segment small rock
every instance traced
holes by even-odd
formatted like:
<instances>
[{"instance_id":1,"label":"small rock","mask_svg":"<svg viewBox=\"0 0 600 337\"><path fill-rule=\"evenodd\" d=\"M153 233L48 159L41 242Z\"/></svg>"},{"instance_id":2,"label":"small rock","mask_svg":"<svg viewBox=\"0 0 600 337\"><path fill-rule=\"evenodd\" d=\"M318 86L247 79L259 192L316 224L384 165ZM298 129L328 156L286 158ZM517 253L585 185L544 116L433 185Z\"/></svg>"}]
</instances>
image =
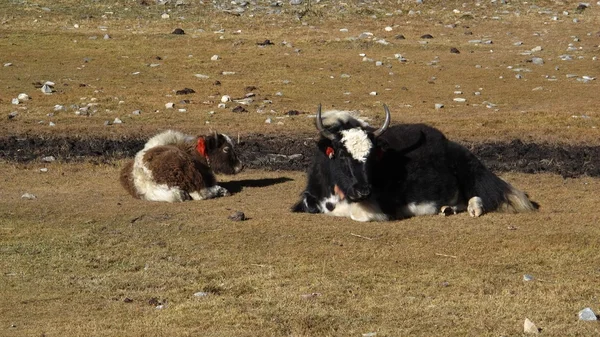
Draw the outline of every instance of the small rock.
<instances>
[{"instance_id":1,"label":"small rock","mask_svg":"<svg viewBox=\"0 0 600 337\"><path fill-rule=\"evenodd\" d=\"M121 120L117 117L116 117L113 122L113 124L121 124L123 123L122 120Z\"/></svg>"},{"instance_id":2,"label":"small rock","mask_svg":"<svg viewBox=\"0 0 600 337\"><path fill-rule=\"evenodd\" d=\"M104 123L105 126L109 126L113 124L111 123L113 122L106 120Z\"/></svg>"},{"instance_id":3,"label":"small rock","mask_svg":"<svg viewBox=\"0 0 600 337\"><path fill-rule=\"evenodd\" d=\"M537 46L532 49L530 50L533 52L538 52L543 50L541 46Z\"/></svg>"},{"instance_id":4,"label":"small rock","mask_svg":"<svg viewBox=\"0 0 600 337\"><path fill-rule=\"evenodd\" d=\"M538 57L533 57L531 60L532 63L538 65L542 65L544 64L544 60L542 58Z\"/></svg>"},{"instance_id":5,"label":"small rock","mask_svg":"<svg viewBox=\"0 0 600 337\"><path fill-rule=\"evenodd\" d=\"M183 35L185 34L184 30L180 28L176 28L171 34L179 35Z\"/></svg>"},{"instance_id":6,"label":"small rock","mask_svg":"<svg viewBox=\"0 0 600 337\"><path fill-rule=\"evenodd\" d=\"M41 172L45 173L48 172L48 168L41 168L40 171Z\"/></svg>"},{"instance_id":7,"label":"small rock","mask_svg":"<svg viewBox=\"0 0 600 337\"><path fill-rule=\"evenodd\" d=\"M579 320L586 321L595 321L597 320L597 316L595 314L592 310L592 309L588 307L580 311L578 315L579 316Z\"/></svg>"},{"instance_id":8,"label":"small rock","mask_svg":"<svg viewBox=\"0 0 600 337\"><path fill-rule=\"evenodd\" d=\"M387 32L390 32L394 29L392 27L388 26L383 29Z\"/></svg>"},{"instance_id":9,"label":"small rock","mask_svg":"<svg viewBox=\"0 0 600 337\"><path fill-rule=\"evenodd\" d=\"M465 98L464 98L454 98L453 101L462 103L467 101L466 100Z\"/></svg>"},{"instance_id":10,"label":"small rock","mask_svg":"<svg viewBox=\"0 0 600 337\"><path fill-rule=\"evenodd\" d=\"M244 113L248 112L245 108L240 105L232 109L232 112L237 113Z\"/></svg>"},{"instance_id":11,"label":"small rock","mask_svg":"<svg viewBox=\"0 0 600 337\"><path fill-rule=\"evenodd\" d=\"M11 101L11 102L13 105L17 105L21 103L20 102L18 98L13 98Z\"/></svg>"},{"instance_id":12,"label":"small rock","mask_svg":"<svg viewBox=\"0 0 600 337\"><path fill-rule=\"evenodd\" d=\"M28 200L32 200L37 198L36 196L30 193L26 193L22 195L21 198L24 199Z\"/></svg>"},{"instance_id":13,"label":"small rock","mask_svg":"<svg viewBox=\"0 0 600 337\"><path fill-rule=\"evenodd\" d=\"M134 115L140 115L141 114L141 110L135 110L131 113Z\"/></svg>"},{"instance_id":14,"label":"small rock","mask_svg":"<svg viewBox=\"0 0 600 337\"><path fill-rule=\"evenodd\" d=\"M242 221L246 220L245 214L244 213L240 211L237 211L228 216L228 219L234 221Z\"/></svg>"},{"instance_id":15,"label":"small rock","mask_svg":"<svg viewBox=\"0 0 600 337\"><path fill-rule=\"evenodd\" d=\"M211 58L212 61L216 61L220 59L219 55L213 55Z\"/></svg>"},{"instance_id":16,"label":"small rock","mask_svg":"<svg viewBox=\"0 0 600 337\"><path fill-rule=\"evenodd\" d=\"M8 118L9 120L15 118L18 114L18 112L16 111L14 111L8 114Z\"/></svg>"},{"instance_id":17,"label":"small rock","mask_svg":"<svg viewBox=\"0 0 600 337\"><path fill-rule=\"evenodd\" d=\"M195 90L188 88L184 88L184 89L176 91L176 95L184 95L191 94L195 93Z\"/></svg>"},{"instance_id":18,"label":"small rock","mask_svg":"<svg viewBox=\"0 0 600 337\"><path fill-rule=\"evenodd\" d=\"M166 13L163 13L161 16L162 19L169 19L170 17L170 15Z\"/></svg>"},{"instance_id":19,"label":"small rock","mask_svg":"<svg viewBox=\"0 0 600 337\"><path fill-rule=\"evenodd\" d=\"M425 34L421 36L421 39L433 39L433 36L430 34Z\"/></svg>"},{"instance_id":20,"label":"small rock","mask_svg":"<svg viewBox=\"0 0 600 337\"><path fill-rule=\"evenodd\" d=\"M41 159L42 162L52 162L56 161L56 158L53 156L46 156Z\"/></svg>"},{"instance_id":21,"label":"small rock","mask_svg":"<svg viewBox=\"0 0 600 337\"><path fill-rule=\"evenodd\" d=\"M208 79L209 77L208 75L200 74L195 74L194 76L200 79Z\"/></svg>"},{"instance_id":22,"label":"small rock","mask_svg":"<svg viewBox=\"0 0 600 337\"><path fill-rule=\"evenodd\" d=\"M111 36L109 34L105 34L103 38L106 40L111 39Z\"/></svg>"},{"instance_id":23,"label":"small rock","mask_svg":"<svg viewBox=\"0 0 600 337\"><path fill-rule=\"evenodd\" d=\"M54 106L54 111L62 111L67 109L62 105L57 104L57 105Z\"/></svg>"},{"instance_id":24,"label":"small rock","mask_svg":"<svg viewBox=\"0 0 600 337\"><path fill-rule=\"evenodd\" d=\"M377 92L373 91L369 93L369 95L374 96L378 95L377 94Z\"/></svg>"},{"instance_id":25,"label":"small rock","mask_svg":"<svg viewBox=\"0 0 600 337\"><path fill-rule=\"evenodd\" d=\"M444 104L437 103L436 105L435 103L435 109L438 110L443 108L444 106Z\"/></svg>"},{"instance_id":26,"label":"small rock","mask_svg":"<svg viewBox=\"0 0 600 337\"><path fill-rule=\"evenodd\" d=\"M525 318L524 325L524 333L535 334L539 334L539 328L531 321L527 318Z\"/></svg>"},{"instance_id":27,"label":"small rock","mask_svg":"<svg viewBox=\"0 0 600 337\"><path fill-rule=\"evenodd\" d=\"M49 122L49 126L52 127L56 125L54 122Z\"/></svg>"},{"instance_id":28,"label":"small rock","mask_svg":"<svg viewBox=\"0 0 600 337\"><path fill-rule=\"evenodd\" d=\"M523 281L530 281L534 280L534 277L532 275L526 274L524 275L523 276Z\"/></svg>"},{"instance_id":29,"label":"small rock","mask_svg":"<svg viewBox=\"0 0 600 337\"><path fill-rule=\"evenodd\" d=\"M257 45L261 46L265 46L274 45L274 43L267 39L262 42L258 42Z\"/></svg>"},{"instance_id":30,"label":"small rock","mask_svg":"<svg viewBox=\"0 0 600 337\"><path fill-rule=\"evenodd\" d=\"M231 101L231 97L228 95L223 95L221 98L221 102L224 103L230 102Z\"/></svg>"},{"instance_id":31,"label":"small rock","mask_svg":"<svg viewBox=\"0 0 600 337\"><path fill-rule=\"evenodd\" d=\"M5 62L4 67L9 67L13 65L12 63L6 63Z\"/></svg>"},{"instance_id":32,"label":"small rock","mask_svg":"<svg viewBox=\"0 0 600 337\"><path fill-rule=\"evenodd\" d=\"M165 106L166 109L173 109L175 104L172 102L168 102L170 103L166 103Z\"/></svg>"},{"instance_id":33,"label":"small rock","mask_svg":"<svg viewBox=\"0 0 600 337\"><path fill-rule=\"evenodd\" d=\"M205 297L209 295L209 293L201 291L199 292L194 293L194 296L197 297Z\"/></svg>"},{"instance_id":34,"label":"small rock","mask_svg":"<svg viewBox=\"0 0 600 337\"><path fill-rule=\"evenodd\" d=\"M405 38L405 36L401 34L397 35L394 37L394 38L398 40L404 40Z\"/></svg>"},{"instance_id":35,"label":"small rock","mask_svg":"<svg viewBox=\"0 0 600 337\"><path fill-rule=\"evenodd\" d=\"M450 51L451 53L460 54L460 52L457 48L453 47L450 49Z\"/></svg>"},{"instance_id":36,"label":"small rock","mask_svg":"<svg viewBox=\"0 0 600 337\"><path fill-rule=\"evenodd\" d=\"M22 93L20 94L19 94L17 98L18 98L18 100L22 102L27 101L30 99L29 95L25 94L27 93Z\"/></svg>"},{"instance_id":37,"label":"small rock","mask_svg":"<svg viewBox=\"0 0 600 337\"><path fill-rule=\"evenodd\" d=\"M271 118L267 118L265 121L266 124L268 124L272 123L272 119Z\"/></svg>"},{"instance_id":38,"label":"small rock","mask_svg":"<svg viewBox=\"0 0 600 337\"><path fill-rule=\"evenodd\" d=\"M368 333L363 333L362 336L365 337L373 337L377 336L377 332L370 332Z\"/></svg>"},{"instance_id":39,"label":"small rock","mask_svg":"<svg viewBox=\"0 0 600 337\"><path fill-rule=\"evenodd\" d=\"M54 91L53 90L50 85L44 84L41 89L41 91L45 94L50 94Z\"/></svg>"}]
</instances>

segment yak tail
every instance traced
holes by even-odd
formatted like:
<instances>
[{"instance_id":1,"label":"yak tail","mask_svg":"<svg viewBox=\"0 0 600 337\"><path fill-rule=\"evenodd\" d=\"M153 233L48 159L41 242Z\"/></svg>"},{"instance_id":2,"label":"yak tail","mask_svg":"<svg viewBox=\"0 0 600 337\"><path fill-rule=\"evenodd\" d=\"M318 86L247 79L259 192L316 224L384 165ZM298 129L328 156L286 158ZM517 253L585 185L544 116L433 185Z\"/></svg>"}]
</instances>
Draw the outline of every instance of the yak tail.
<instances>
[{"instance_id":1,"label":"yak tail","mask_svg":"<svg viewBox=\"0 0 600 337\"><path fill-rule=\"evenodd\" d=\"M538 204L530 200L527 194L500 178L492 172L473 154L467 149L456 143L451 143L450 147L455 147L457 156L455 159L457 164L457 171L463 195L468 200L473 197L477 197L481 198L483 208L485 212L495 211L519 213L533 211L539 208Z\"/></svg>"},{"instance_id":2,"label":"yak tail","mask_svg":"<svg viewBox=\"0 0 600 337\"><path fill-rule=\"evenodd\" d=\"M520 190L505 182L508 186L508 187L504 194L506 200L500 204L498 209L499 211L520 213L521 212L527 212L537 210L540 206L536 203L531 201L527 195L527 194Z\"/></svg>"},{"instance_id":3,"label":"yak tail","mask_svg":"<svg viewBox=\"0 0 600 337\"><path fill-rule=\"evenodd\" d=\"M124 189L131 195L136 198L140 198L135 187L133 179L133 171L134 161L130 159L121 170L120 178L120 182Z\"/></svg>"}]
</instances>

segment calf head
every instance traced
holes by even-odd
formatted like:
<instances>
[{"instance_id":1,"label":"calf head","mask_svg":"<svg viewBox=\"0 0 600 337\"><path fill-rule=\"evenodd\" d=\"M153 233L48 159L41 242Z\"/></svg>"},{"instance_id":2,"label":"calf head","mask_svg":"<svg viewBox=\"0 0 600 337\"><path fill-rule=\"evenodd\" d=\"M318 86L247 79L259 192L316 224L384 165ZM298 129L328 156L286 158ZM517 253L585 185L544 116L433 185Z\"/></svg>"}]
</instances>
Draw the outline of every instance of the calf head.
<instances>
[{"instance_id":1,"label":"calf head","mask_svg":"<svg viewBox=\"0 0 600 337\"><path fill-rule=\"evenodd\" d=\"M215 173L232 174L239 173L243 168L243 164L238 158L231 138L224 134L219 134L215 132L213 135L207 136L202 136L198 137L196 150L206 158L211 168Z\"/></svg>"},{"instance_id":2,"label":"calf head","mask_svg":"<svg viewBox=\"0 0 600 337\"><path fill-rule=\"evenodd\" d=\"M390 113L388 108L384 105L386 117L383 125L380 129L373 131L367 128L360 126L347 125L328 129L324 127L321 115L321 106L319 105L316 117L316 126L322 136L318 143L318 148L327 158L330 176L330 180L334 185L335 193L352 202L364 200L370 196L372 191L371 171L374 159L377 155L375 147L376 138L385 132L390 123Z\"/></svg>"}]
</instances>

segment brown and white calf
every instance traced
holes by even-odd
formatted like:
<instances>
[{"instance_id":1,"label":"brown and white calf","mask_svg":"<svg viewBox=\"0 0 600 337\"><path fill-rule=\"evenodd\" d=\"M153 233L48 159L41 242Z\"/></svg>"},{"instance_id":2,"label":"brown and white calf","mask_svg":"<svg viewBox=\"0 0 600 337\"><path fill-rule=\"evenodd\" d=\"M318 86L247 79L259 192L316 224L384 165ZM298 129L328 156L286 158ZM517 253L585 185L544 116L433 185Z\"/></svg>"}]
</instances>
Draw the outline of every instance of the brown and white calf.
<instances>
[{"instance_id":1,"label":"brown and white calf","mask_svg":"<svg viewBox=\"0 0 600 337\"><path fill-rule=\"evenodd\" d=\"M232 140L227 135L215 133L207 136L192 137L177 131L168 130L153 137L147 142L142 150L137 153L133 161L128 162L122 170L120 180L123 187L133 196L140 199L152 201L177 202L188 200L202 200L230 195L228 191L217 184L215 173L235 174L241 171L243 167L241 161L237 158Z\"/></svg>"}]
</instances>

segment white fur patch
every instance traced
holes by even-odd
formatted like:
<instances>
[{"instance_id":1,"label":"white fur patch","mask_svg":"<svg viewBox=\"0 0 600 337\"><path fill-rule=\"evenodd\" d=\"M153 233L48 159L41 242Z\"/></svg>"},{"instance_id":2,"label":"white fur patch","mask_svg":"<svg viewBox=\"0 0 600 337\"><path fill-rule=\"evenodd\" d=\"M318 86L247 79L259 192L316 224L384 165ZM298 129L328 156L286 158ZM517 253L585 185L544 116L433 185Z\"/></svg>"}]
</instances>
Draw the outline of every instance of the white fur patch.
<instances>
[{"instance_id":1,"label":"white fur patch","mask_svg":"<svg viewBox=\"0 0 600 337\"><path fill-rule=\"evenodd\" d=\"M330 110L322 113L322 118L323 126L328 127L334 126L336 125L345 123L351 120L355 120L363 127L370 126L366 122L359 118L358 113L351 111Z\"/></svg>"},{"instance_id":2,"label":"white fur patch","mask_svg":"<svg viewBox=\"0 0 600 337\"><path fill-rule=\"evenodd\" d=\"M133 171L132 173L134 185L141 199L151 201L180 202L189 198L188 194L177 187L169 187L165 184L157 184L154 180L151 170L145 164L143 158L147 151L154 147L179 143L187 140L191 137L180 132L171 130L167 130L149 139L142 150L137 153L134 160Z\"/></svg>"},{"instance_id":3,"label":"white fur patch","mask_svg":"<svg viewBox=\"0 0 600 337\"><path fill-rule=\"evenodd\" d=\"M406 210L409 216L410 215L417 216L424 215L434 215L439 213L439 210L437 208L435 203L431 202L416 203L412 202L414 203L410 203L406 206Z\"/></svg>"},{"instance_id":4,"label":"white fur patch","mask_svg":"<svg viewBox=\"0 0 600 337\"><path fill-rule=\"evenodd\" d=\"M181 143L194 138L177 131L172 130L168 130L154 136L147 141L144 147L144 151L154 147L173 144Z\"/></svg>"},{"instance_id":5,"label":"white fur patch","mask_svg":"<svg viewBox=\"0 0 600 337\"><path fill-rule=\"evenodd\" d=\"M320 202L319 207L324 214L341 217L348 217L355 221L365 222L372 221L384 221L388 220L388 216L384 214L376 203L370 201L366 201L351 203L346 200L340 200L339 195L332 195L329 197L324 199ZM333 204L334 208L331 212L326 208L327 203Z\"/></svg>"},{"instance_id":6,"label":"white fur patch","mask_svg":"<svg viewBox=\"0 0 600 337\"><path fill-rule=\"evenodd\" d=\"M347 130L343 130L340 132L342 135L342 141L348 151L356 161L357 160L361 162L366 162L367 157L373 146L371 141L368 136L367 132L359 128L355 128Z\"/></svg>"}]
</instances>

